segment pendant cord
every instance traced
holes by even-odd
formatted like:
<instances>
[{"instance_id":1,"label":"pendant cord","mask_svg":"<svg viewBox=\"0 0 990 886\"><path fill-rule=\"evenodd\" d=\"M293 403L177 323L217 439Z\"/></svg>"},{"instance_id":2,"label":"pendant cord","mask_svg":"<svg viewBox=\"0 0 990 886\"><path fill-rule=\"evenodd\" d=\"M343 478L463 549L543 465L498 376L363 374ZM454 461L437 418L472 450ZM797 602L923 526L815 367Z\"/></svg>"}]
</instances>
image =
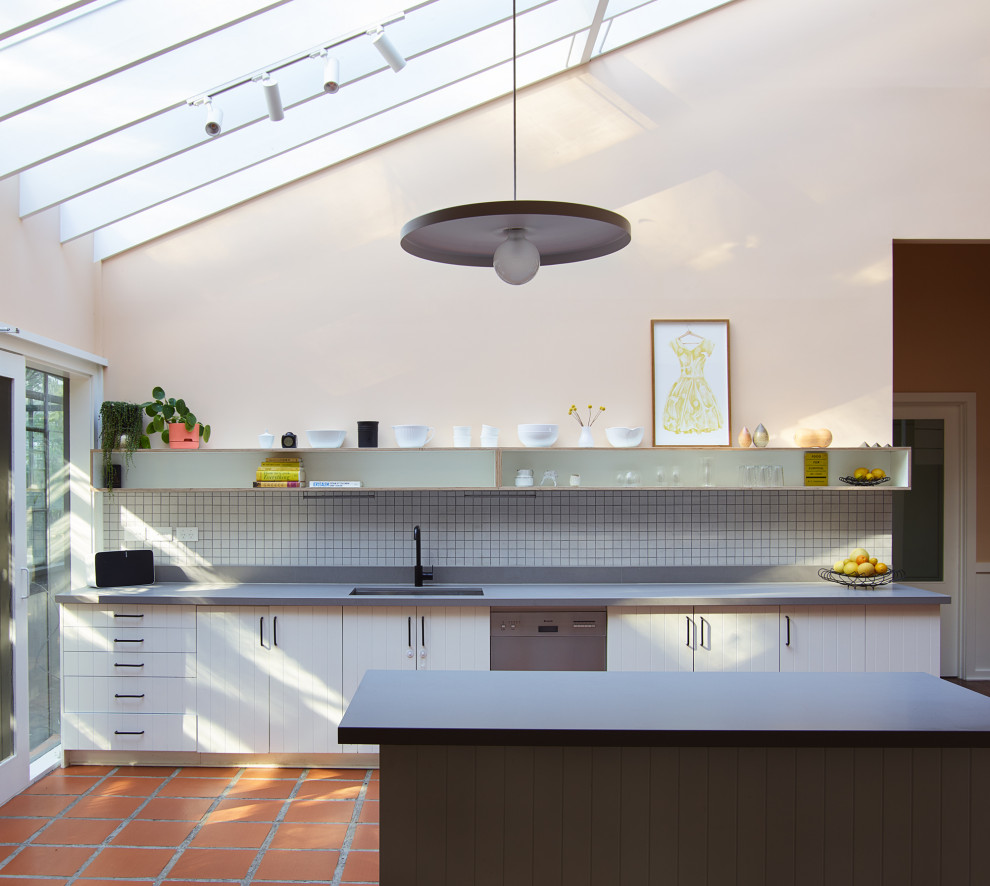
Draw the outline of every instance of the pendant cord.
<instances>
[{"instance_id":1,"label":"pendant cord","mask_svg":"<svg viewBox=\"0 0 990 886\"><path fill-rule=\"evenodd\" d=\"M516 106L517 78L516 63L517 55L516 32L516 0L513 0L512 15L512 97L513 119L513 200L517 200L517 113Z\"/></svg>"}]
</instances>

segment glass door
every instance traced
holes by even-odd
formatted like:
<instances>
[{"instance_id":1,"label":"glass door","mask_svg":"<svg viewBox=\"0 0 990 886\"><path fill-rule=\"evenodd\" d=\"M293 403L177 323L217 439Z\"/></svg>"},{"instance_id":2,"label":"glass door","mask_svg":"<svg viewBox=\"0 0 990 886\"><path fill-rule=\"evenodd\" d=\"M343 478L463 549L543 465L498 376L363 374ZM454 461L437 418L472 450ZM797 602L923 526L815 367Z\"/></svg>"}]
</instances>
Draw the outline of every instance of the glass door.
<instances>
[{"instance_id":1,"label":"glass door","mask_svg":"<svg viewBox=\"0 0 990 886\"><path fill-rule=\"evenodd\" d=\"M30 736L28 727L27 596L24 481L25 449L25 365L22 357L0 351L0 804L25 788L29 781Z\"/></svg>"}]
</instances>

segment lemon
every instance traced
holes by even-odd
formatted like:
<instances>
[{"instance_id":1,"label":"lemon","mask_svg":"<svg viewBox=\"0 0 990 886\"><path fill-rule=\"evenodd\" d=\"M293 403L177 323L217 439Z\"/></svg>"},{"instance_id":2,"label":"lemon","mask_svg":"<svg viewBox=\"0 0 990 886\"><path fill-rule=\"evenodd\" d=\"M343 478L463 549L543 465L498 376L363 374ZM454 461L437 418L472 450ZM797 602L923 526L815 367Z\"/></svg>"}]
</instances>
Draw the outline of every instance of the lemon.
<instances>
[{"instance_id":1,"label":"lemon","mask_svg":"<svg viewBox=\"0 0 990 886\"><path fill-rule=\"evenodd\" d=\"M879 562L875 566L875 573L878 575L882 575L888 573L888 567L885 563Z\"/></svg>"},{"instance_id":2,"label":"lemon","mask_svg":"<svg viewBox=\"0 0 990 886\"><path fill-rule=\"evenodd\" d=\"M869 557L869 562L874 566L876 566L878 562L878 558L874 557Z\"/></svg>"},{"instance_id":3,"label":"lemon","mask_svg":"<svg viewBox=\"0 0 990 886\"><path fill-rule=\"evenodd\" d=\"M836 573L842 573L845 565L845 560L839 560L834 563L832 567L832 571Z\"/></svg>"},{"instance_id":4,"label":"lemon","mask_svg":"<svg viewBox=\"0 0 990 886\"><path fill-rule=\"evenodd\" d=\"M856 560L859 556L863 556L869 559L869 554L867 550L862 548L855 548L850 554L848 559L852 560Z\"/></svg>"},{"instance_id":5,"label":"lemon","mask_svg":"<svg viewBox=\"0 0 990 886\"><path fill-rule=\"evenodd\" d=\"M860 468L856 468L853 475L855 479L861 479L865 478L866 474L868 473L868 469L861 467Z\"/></svg>"},{"instance_id":6,"label":"lemon","mask_svg":"<svg viewBox=\"0 0 990 886\"><path fill-rule=\"evenodd\" d=\"M844 575L857 575L858 567L856 563L852 561L848 561L844 564L843 571Z\"/></svg>"},{"instance_id":7,"label":"lemon","mask_svg":"<svg viewBox=\"0 0 990 886\"><path fill-rule=\"evenodd\" d=\"M875 571L875 567L868 561L864 561L858 565L857 570L858 575L862 577L868 577L873 575Z\"/></svg>"},{"instance_id":8,"label":"lemon","mask_svg":"<svg viewBox=\"0 0 990 886\"><path fill-rule=\"evenodd\" d=\"M887 476L882 469L874 468L871 472L873 475L874 479L881 479Z\"/></svg>"},{"instance_id":9,"label":"lemon","mask_svg":"<svg viewBox=\"0 0 990 886\"><path fill-rule=\"evenodd\" d=\"M863 479L867 481L871 481L875 479L875 475L871 472L867 472L862 479Z\"/></svg>"}]
</instances>

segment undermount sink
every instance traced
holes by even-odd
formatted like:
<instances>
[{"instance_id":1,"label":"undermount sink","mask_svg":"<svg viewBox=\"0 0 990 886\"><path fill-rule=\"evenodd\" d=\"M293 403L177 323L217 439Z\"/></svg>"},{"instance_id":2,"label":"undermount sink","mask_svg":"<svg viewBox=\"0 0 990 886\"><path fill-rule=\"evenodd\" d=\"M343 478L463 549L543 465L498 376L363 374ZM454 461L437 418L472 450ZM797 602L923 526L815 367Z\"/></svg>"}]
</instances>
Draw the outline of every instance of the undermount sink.
<instances>
[{"instance_id":1,"label":"undermount sink","mask_svg":"<svg viewBox=\"0 0 990 886\"><path fill-rule=\"evenodd\" d=\"M484 594L483 589L479 587L458 587L442 586L424 587L397 586L387 587L355 587L348 595L388 596L479 596Z\"/></svg>"}]
</instances>

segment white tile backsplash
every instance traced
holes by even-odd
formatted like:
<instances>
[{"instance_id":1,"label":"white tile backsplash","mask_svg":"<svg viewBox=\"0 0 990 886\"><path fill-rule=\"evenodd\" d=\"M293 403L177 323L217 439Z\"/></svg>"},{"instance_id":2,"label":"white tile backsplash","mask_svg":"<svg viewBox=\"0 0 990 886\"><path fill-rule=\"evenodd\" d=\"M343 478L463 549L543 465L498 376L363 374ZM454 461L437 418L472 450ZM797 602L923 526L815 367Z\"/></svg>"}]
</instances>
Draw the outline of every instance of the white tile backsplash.
<instances>
[{"instance_id":1,"label":"white tile backsplash","mask_svg":"<svg viewBox=\"0 0 990 886\"><path fill-rule=\"evenodd\" d=\"M430 491L416 492L305 493L281 491L129 493L123 490L104 498L103 549L153 547L158 564L181 566L397 566L411 563L413 524L422 526L424 563L439 566L641 566L828 565L860 545L888 562L891 554L891 492L625 490L621 491L487 492ZM197 527L198 542L146 541L145 527Z\"/></svg>"}]
</instances>

